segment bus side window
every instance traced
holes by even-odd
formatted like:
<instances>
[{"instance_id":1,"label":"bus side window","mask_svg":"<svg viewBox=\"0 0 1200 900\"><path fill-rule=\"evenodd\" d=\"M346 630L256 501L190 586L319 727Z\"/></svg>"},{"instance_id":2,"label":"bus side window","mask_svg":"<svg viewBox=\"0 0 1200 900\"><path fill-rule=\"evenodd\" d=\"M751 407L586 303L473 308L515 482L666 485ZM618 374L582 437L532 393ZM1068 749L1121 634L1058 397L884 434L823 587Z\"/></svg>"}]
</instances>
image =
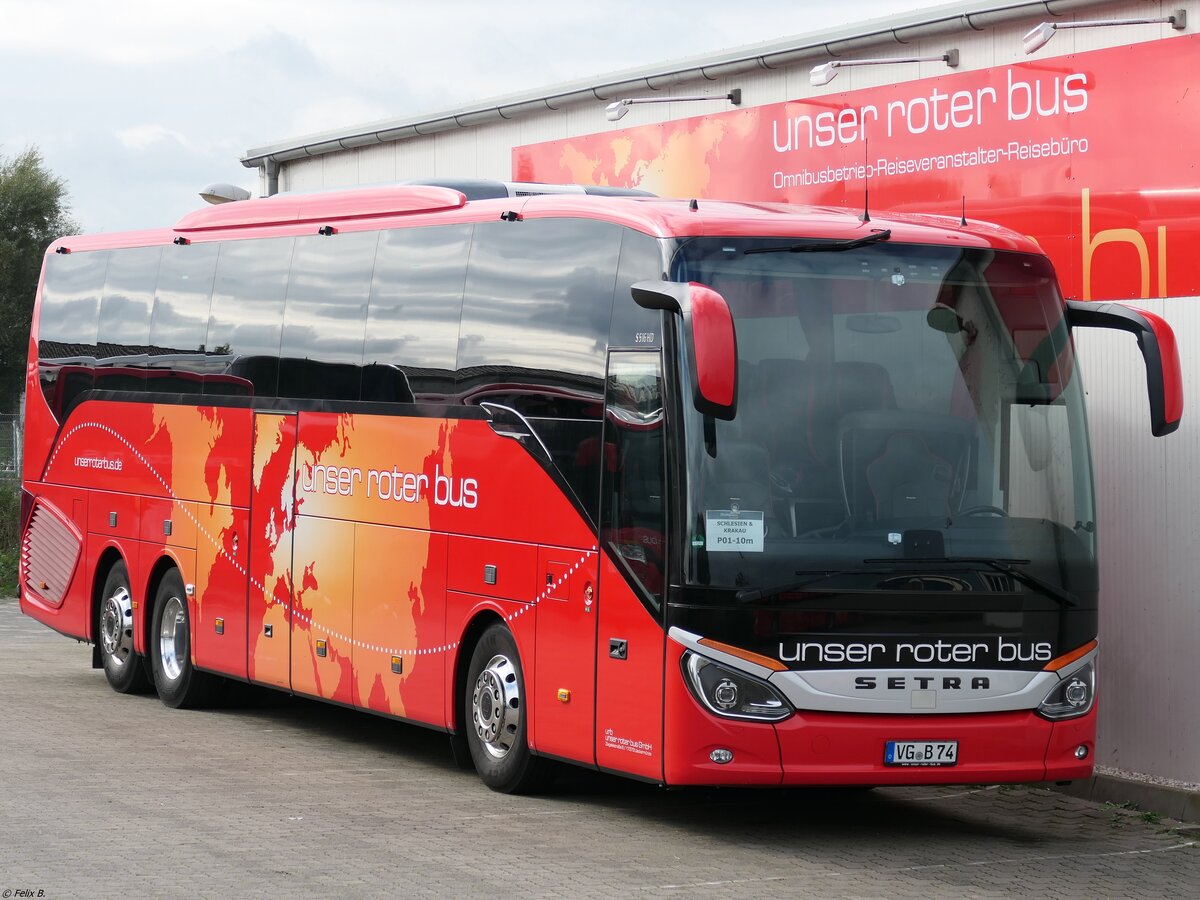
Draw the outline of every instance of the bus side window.
<instances>
[{"instance_id":1,"label":"bus side window","mask_svg":"<svg viewBox=\"0 0 1200 900\"><path fill-rule=\"evenodd\" d=\"M366 310L379 232L366 231L324 236L297 237L287 291L280 356L278 396L292 398L358 401L361 388L361 362L366 323Z\"/></svg>"},{"instance_id":2,"label":"bus side window","mask_svg":"<svg viewBox=\"0 0 1200 900\"><path fill-rule=\"evenodd\" d=\"M200 393L205 375L211 369L205 349L216 265L220 246L216 242L178 246L172 244L164 247L160 266L150 327L147 391L175 393Z\"/></svg>"},{"instance_id":3,"label":"bus side window","mask_svg":"<svg viewBox=\"0 0 1200 900\"><path fill-rule=\"evenodd\" d=\"M96 390L145 391L151 314L162 251L161 246L117 250L111 252L98 318Z\"/></svg>"},{"instance_id":4,"label":"bus side window","mask_svg":"<svg viewBox=\"0 0 1200 900\"><path fill-rule=\"evenodd\" d=\"M476 225L467 276L458 351L458 394L465 404L492 401L513 407L527 417L550 452L556 468L593 524L597 521L599 499L596 471L580 448L600 438L603 403L603 378L622 234L620 226L598 221L565 218Z\"/></svg>"},{"instance_id":5,"label":"bus side window","mask_svg":"<svg viewBox=\"0 0 1200 900\"><path fill-rule=\"evenodd\" d=\"M660 347L662 342L662 311L643 309L634 302L630 287L638 281L663 279L665 269L662 247L657 239L630 229L623 229L619 267L616 281L609 339L609 348L632 347L643 348Z\"/></svg>"},{"instance_id":6,"label":"bus side window","mask_svg":"<svg viewBox=\"0 0 1200 900\"><path fill-rule=\"evenodd\" d=\"M209 357L218 357L223 376L204 380L204 394L246 393L236 386L245 385L258 397L277 397L278 371L285 295L295 239L289 237L260 240L230 241L222 245L218 262L205 347Z\"/></svg>"},{"instance_id":7,"label":"bus side window","mask_svg":"<svg viewBox=\"0 0 1200 900\"><path fill-rule=\"evenodd\" d=\"M614 351L609 357L604 432L601 531L604 544L615 558L624 563L625 576L658 607L662 603L665 579L665 535L664 416L660 354L656 352Z\"/></svg>"},{"instance_id":8,"label":"bus side window","mask_svg":"<svg viewBox=\"0 0 1200 900\"><path fill-rule=\"evenodd\" d=\"M376 257L367 313L366 335L362 353L363 381L361 399L365 401L407 402L422 401L445 402L454 392L455 371L467 258L472 236L472 225L392 229L381 233Z\"/></svg>"},{"instance_id":9,"label":"bus side window","mask_svg":"<svg viewBox=\"0 0 1200 900\"><path fill-rule=\"evenodd\" d=\"M67 254L51 254L47 262L38 326L39 377L46 402L57 419L62 422L79 396L93 387L100 302L110 251L92 251Z\"/></svg>"}]
</instances>

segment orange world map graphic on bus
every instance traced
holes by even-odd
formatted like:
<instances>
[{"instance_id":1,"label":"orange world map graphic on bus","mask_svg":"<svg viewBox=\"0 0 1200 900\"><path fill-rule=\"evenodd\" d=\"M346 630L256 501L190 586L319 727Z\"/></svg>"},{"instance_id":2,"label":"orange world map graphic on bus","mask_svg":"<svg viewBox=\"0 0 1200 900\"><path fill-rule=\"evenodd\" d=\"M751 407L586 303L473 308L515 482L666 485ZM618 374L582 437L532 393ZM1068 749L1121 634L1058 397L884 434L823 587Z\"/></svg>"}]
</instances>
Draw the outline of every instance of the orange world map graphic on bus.
<instances>
[{"instance_id":1,"label":"orange world map graphic on bus","mask_svg":"<svg viewBox=\"0 0 1200 900\"><path fill-rule=\"evenodd\" d=\"M194 663L202 668L391 715L444 724L447 668L459 644L446 635L448 548L454 534L475 529L532 540L546 525L537 515L513 520L509 514L526 494L535 510L551 511L564 500L551 488L530 494L527 483L537 465L512 441L500 445L513 453L485 456L491 428L485 422L429 417L357 416L346 413L253 412L249 409L104 402L83 404L68 423L45 472L47 482L72 483L84 472L98 491L141 499L142 536L169 518L174 524L167 551L195 587L191 609ZM512 624L563 585L595 551L581 523L561 531L589 548L551 584L531 588L503 617ZM477 472L488 462L498 473L488 490L457 463L455 446ZM490 493L495 502L485 509L481 501Z\"/></svg>"}]
</instances>

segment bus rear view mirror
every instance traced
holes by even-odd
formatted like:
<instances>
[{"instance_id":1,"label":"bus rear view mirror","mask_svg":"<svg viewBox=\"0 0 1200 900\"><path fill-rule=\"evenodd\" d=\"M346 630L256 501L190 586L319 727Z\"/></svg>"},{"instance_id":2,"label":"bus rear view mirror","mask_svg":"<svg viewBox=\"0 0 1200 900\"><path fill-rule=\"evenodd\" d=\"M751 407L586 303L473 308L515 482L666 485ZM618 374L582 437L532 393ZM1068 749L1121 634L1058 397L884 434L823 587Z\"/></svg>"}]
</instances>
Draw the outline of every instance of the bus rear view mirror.
<instances>
[{"instance_id":1,"label":"bus rear view mirror","mask_svg":"<svg viewBox=\"0 0 1200 900\"><path fill-rule=\"evenodd\" d=\"M1183 410L1183 394L1180 362L1174 333L1168 323L1157 315L1110 302L1102 303L1074 301L1067 301L1068 321L1072 327L1090 327L1123 330L1135 335L1146 365L1152 433L1155 437L1173 433L1178 428Z\"/></svg>"},{"instance_id":2,"label":"bus rear view mirror","mask_svg":"<svg viewBox=\"0 0 1200 900\"><path fill-rule=\"evenodd\" d=\"M693 390L693 404L702 414L730 421L736 416L737 394L737 346L733 319L726 300L716 291L702 284L653 281L641 281L631 287L633 298L642 308L668 311L680 315L683 324L682 337L685 344Z\"/></svg>"}]
</instances>

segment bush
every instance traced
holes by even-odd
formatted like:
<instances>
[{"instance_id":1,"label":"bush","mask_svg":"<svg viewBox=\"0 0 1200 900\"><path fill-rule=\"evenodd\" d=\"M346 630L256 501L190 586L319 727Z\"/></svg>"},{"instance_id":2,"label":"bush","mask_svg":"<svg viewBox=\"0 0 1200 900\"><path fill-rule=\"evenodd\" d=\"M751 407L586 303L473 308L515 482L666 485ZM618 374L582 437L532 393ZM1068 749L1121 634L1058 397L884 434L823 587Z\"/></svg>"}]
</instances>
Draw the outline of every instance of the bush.
<instances>
[{"instance_id":1,"label":"bush","mask_svg":"<svg viewBox=\"0 0 1200 900\"><path fill-rule=\"evenodd\" d=\"M0 479L0 598L15 597L17 592L17 577L19 545L20 536L19 530L20 497L19 482Z\"/></svg>"}]
</instances>

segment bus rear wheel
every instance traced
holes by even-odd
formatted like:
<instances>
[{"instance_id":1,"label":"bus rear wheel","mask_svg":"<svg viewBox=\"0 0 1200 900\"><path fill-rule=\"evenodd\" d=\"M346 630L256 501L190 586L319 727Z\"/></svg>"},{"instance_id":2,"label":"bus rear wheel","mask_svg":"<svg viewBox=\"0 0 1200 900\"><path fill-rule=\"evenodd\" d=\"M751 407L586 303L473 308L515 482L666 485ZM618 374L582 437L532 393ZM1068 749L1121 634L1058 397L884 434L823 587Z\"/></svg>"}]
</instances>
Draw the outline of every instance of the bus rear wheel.
<instances>
[{"instance_id":1,"label":"bus rear wheel","mask_svg":"<svg viewBox=\"0 0 1200 900\"><path fill-rule=\"evenodd\" d=\"M463 724L472 761L482 781L491 789L505 793L531 793L546 786L549 775L547 762L534 756L528 746L528 718L526 713L523 671L514 638L506 627L496 622L485 631L473 651L465 687Z\"/></svg>"},{"instance_id":2,"label":"bus rear wheel","mask_svg":"<svg viewBox=\"0 0 1200 900\"><path fill-rule=\"evenodd\" d=\"M150 655L155 688L162 702L171 708L195 708L211 705L218 697L223 681L217 676L196 670L191 661L190 624L187 600L182 579L177 570L172 569L163 576L156 593L152 618Z\"/></svg>"},{"instance_id":3,"label":"bus rear wheel","mask_svg":"<svg viewBox=\"0 0 1200 900\"><path fill-rule=\"evenodd\" d=\"M109 570L102 591L98 618L97 641L106 678L110 686L119 693L145 693L150 687L143 660L134 652L133 637L133 606L127 569L124 561L117 561Z\"/></svg>"}]
</instances>

